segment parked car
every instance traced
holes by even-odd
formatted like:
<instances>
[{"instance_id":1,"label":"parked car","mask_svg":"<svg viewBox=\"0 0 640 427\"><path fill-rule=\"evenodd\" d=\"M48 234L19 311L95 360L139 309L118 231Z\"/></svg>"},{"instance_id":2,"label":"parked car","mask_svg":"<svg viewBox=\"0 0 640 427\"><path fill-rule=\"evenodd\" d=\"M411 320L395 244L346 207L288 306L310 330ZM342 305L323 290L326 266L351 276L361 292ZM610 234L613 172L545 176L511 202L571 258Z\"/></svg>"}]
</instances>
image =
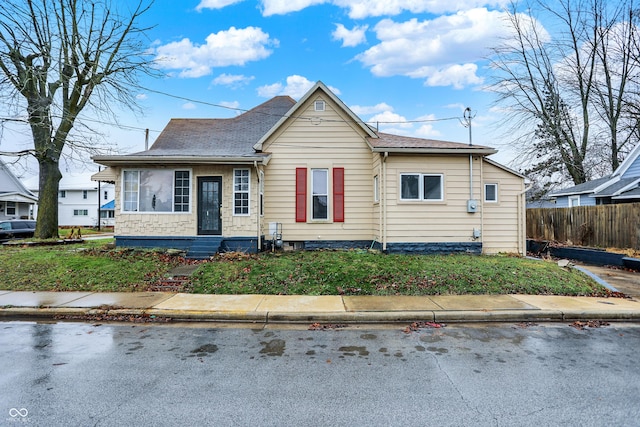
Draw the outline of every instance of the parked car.
<instances>
[{"instance_id":1,"label":"parked car","mask_svg":"<svg viewBox=\"0 0 640 427\"><path fill-rule=\"evenodd\" d=\"M5 221L0 221L0 242L5 242L12 239L16 239L33 237L36 226L36 221L32 220L9 220Z\"/></svg>"}]
</instances>

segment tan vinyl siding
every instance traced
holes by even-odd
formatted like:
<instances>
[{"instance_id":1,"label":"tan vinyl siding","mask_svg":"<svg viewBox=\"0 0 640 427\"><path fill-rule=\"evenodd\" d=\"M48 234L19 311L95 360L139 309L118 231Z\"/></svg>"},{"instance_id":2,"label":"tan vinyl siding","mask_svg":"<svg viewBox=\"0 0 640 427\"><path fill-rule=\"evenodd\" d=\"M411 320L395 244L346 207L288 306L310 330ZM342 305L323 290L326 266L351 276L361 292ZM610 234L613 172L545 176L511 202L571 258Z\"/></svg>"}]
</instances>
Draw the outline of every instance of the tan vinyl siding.
<instances>
[{"instance_id":1,"label":"tan vinyl siding","mask_svg":"<svg viewBox=\"0 0 640 427\"><path fill-rule=\"evenodd\" d=\"M191 210L187 213L128 213L122 211L121 195L122 185L122 168L114 168L116 178L115 195L116 204L115 217L115 234L127 236L197 236L197 178L207 176L222 176L222 236L226 237L243 236L257 236L258 211L257 182L255 168L251 166L196 166L192 168L165 166L151 169L191 170L191 191L190 202ZM251 178L250 189L250 216L239 216L233 215L233 170L239 168L249 169ZM124 168L128 170L143 169L145 168Z\"/></svg>"},{"instance_id":2,"label":"tan vinyl siding","mask_svg":"<svg viewBox=\"0 0 640 427\"><path fill-rule=\"evenodd\" d=\"M363 131L348 118L328 97L313 96L298 111L295 118L289 119L263 146L263 151L273 154L271 160L265 168L265 227L271 222L279 222L283 224L284 241L319 240L371 240L373 233L372 153L365 140ZM329 169L329 219L325 221L312 221L311 202L311 178L310 169ZM295 168L307 168L307 222L295 222ZM345 222L333 222L332 168L344 168L344 192ZM325 111L314 111L314 102L319 99L325 100Z\"/></svg>"},{"instance_id":3,"label":"tan vinyl siding","mask_svg":"<svg viewBox=\"0 0 640 427\"><path fill-rule=\"evenodd\" d=\"M386 161L387 178L386 189L387 219L387 238L389 243L406 242L473 242L473 230L482 228L481 207L478 203L478 212L471 214L467 212L467 201L470 197L469 156L410 156L390 155ZM406 201L400 199L400 176L405 173L442 174L444 182L443 201ZM480 160L476 157L473 162L473 195L476 200L480 200Z\"/></svg>"},{"instance_id":4,"label":"tan vinyl siding","mask_svg":"<svg viewBox=\"0 0 640 427\"><path fill-rule=\"evenodd\" d=\"M490 184L498 184L498 203L484 202L483 252L490 254L501 253L516 253L521 251L522 237L524 232L523 227L524 223L519 225L519 221L524 221L524 209L522 201L522 193L524 189L524 180L520 177L484 161L483 167L484 177L483 183ZM484 185L482 195L484 199Z\"/></svg>"}]
</instances>

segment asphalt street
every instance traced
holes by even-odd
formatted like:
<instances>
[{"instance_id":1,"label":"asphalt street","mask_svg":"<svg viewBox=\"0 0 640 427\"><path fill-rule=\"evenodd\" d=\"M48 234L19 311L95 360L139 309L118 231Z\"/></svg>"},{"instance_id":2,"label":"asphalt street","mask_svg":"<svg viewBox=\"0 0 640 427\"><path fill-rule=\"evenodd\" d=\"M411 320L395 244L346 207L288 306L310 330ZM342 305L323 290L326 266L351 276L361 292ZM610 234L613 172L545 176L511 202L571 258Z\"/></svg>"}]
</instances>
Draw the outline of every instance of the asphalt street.
<instances>
[{"instance_id":1,"label":"asphalt street","mask_svg":"<svg viewBox=\"0 0 640 427\"><path fill-rule=\"evenodd\" d=\"M449 325L441 328L424 327L406 331L402 326L329 328L308 331L307 327L230 327L203 323L168 325L0 322L0 425L65 426L171 426L183 425L250 426L556 426L638 426L640 418L640 366L637 355L640 345L640 325L629 323L598 324L578 329L566 323Z\"/></svg>"}]
</instances>

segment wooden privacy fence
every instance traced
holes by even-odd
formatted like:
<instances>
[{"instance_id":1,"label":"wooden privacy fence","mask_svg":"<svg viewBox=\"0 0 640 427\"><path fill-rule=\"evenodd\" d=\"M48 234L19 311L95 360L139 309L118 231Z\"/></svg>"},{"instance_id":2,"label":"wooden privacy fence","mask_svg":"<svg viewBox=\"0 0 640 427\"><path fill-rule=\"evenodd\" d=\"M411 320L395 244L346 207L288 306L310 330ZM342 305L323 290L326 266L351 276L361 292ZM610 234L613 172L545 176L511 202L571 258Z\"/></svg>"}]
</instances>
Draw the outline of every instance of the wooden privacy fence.
<instances>
[{"instance_id":1,"label":"wooden privacy fence","mask_svg":"<svg viewBox=\"0 0 640 427\"><path fill-rule=\"evenodd\" d=\"M582 206L570 208L555 208L547 209L543 208L527 209L526 220L527 238L536 240L557 241L563 243L602 248L611 247L640 249L640 203L632 203L628 204L619 204L592 206Z\"/></svg>"}]
</instances>

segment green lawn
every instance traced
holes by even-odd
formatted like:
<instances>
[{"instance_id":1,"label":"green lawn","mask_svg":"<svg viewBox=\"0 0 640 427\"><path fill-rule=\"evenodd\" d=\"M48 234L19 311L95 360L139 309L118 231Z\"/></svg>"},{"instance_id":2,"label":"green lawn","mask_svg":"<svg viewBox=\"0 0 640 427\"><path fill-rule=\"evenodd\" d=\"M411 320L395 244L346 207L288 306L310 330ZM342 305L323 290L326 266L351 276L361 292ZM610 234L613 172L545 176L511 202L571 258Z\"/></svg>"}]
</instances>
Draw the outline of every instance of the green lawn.
<instances>
[{"instance_id":1,"label":"green lawn","mask_svg":"<svg viewBox=\"0 0 640 427\"><path fill-rule=\"evenodd\" d=\"M555 263L513 257L458 255L440 256L386 255L364 251L301 251L275 254L269 253L256 255L226 254L200 264L193 276L193 292L226 294L387 295L484 294L511 294L606 295L608 291L580 272L559 268ZM0 246L0 289L15 290L92 291L145 291L184 259L158 251L110 249L105 246L105 239L78 245L24 247Z\"/></svg>"}]
</instances>

